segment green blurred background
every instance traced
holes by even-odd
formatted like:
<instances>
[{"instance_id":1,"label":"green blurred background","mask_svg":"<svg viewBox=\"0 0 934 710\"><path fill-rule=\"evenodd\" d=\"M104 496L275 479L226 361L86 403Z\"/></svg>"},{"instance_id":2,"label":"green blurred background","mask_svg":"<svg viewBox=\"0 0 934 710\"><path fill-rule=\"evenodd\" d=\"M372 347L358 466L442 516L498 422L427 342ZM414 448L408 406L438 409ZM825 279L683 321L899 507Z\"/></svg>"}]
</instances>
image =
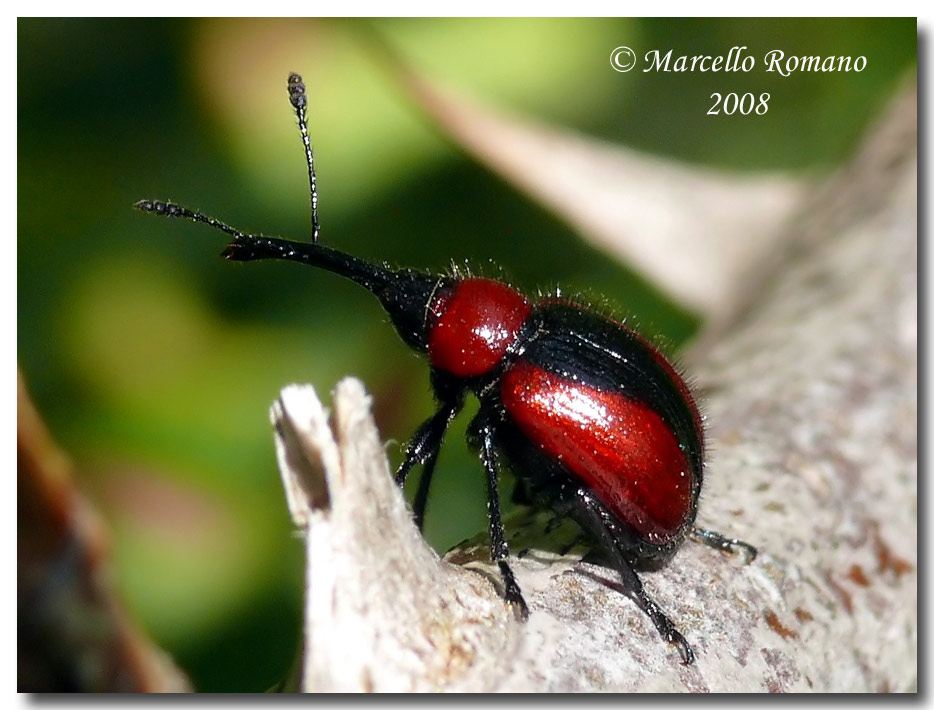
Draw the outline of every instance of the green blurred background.
<instances>
[{"instance_id":1,"label":"green blurred background","mask_svg":"<svg viewBox=\"0 0 934 710\"><path fill-rule=\"evenodd\" d=\"M401 443L432 410L426 367L398 341L372 297L330 275L279 263L230 264L218 257L225 239L203 227L148 217L129 209L141 197L171 199L248 230L305 239L308 233L307 187L300 144L284 85L289 70L303 73L310 91L310 129L317 154L323 241L360 256L432 270L446 270L452 261L501 264L511 281L528 290L552 285L604 294L651 334L682 343L698 324L620 264L582 243L568 228L471 160L435 130L401 94L371 44L374 35L387 43L417 71L487 103L596 137L683 160L741 170L786 169L810 175L825 173L850 153L864 127L917 61L915 20L181 20L19 20L18 26L18 359L29 388L54 435L76 461L81 483L112 527L117 583L131 610L153 637L170 652L201 690L262 690L282 678L299 643L303 551L287 517L275 462L267 409L285 383L312 382L324 399L341 376L355 374L368 385L383 438ZM608 66L611 49L626 44L640 55L654 47L680 54L724 54L736 44L758 58L774 47L791 54L866 55L869 66L860 74L695 74L616 73ZM482 469L462 441L470 407L448 437L439 465L425 533L440 551L485 527ZM772 93L766 116L706 116L711 91Z\"/></svg>"}]
</instances>

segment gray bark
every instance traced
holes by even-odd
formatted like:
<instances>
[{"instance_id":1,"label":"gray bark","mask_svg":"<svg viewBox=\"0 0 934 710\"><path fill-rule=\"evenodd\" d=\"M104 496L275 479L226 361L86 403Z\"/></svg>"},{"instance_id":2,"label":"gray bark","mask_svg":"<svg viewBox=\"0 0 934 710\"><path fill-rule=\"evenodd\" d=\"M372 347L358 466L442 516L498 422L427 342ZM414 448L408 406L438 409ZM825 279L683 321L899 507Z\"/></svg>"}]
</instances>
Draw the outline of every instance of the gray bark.
<instances>
[{"instance_id":1,"label":"gray bark","mask_svg":"<svg viewBox=\"0 0 934 710\"><path fill-rule=\"evenodd\" d=\"M755 543L761 554L750 566L688 542L665 568L641 575L647 589L693 645L698 660L686 667L632 602L612 588L613 571L581 560L584 548L558 554L575 533L567 527L545 533L548 515L532 512L509 522L511 550L529 552L511 561L531 609L530 621L520 624L500 598L498 577L482 538L438 558L417 533L395 485L360 382L339 383L334 395L333 433L310 387L286 388L273 410L279 459L292 516L307 538L307 586L302 690L421 691L905 691L917 684L917 183L916 94L913 86L902 93L850 163L807 198L778 229L775 249L725 290L739 295L712 318L710 326L687 356L706 410L711 450L697 524Z\"/></svg>"}]
</instances>

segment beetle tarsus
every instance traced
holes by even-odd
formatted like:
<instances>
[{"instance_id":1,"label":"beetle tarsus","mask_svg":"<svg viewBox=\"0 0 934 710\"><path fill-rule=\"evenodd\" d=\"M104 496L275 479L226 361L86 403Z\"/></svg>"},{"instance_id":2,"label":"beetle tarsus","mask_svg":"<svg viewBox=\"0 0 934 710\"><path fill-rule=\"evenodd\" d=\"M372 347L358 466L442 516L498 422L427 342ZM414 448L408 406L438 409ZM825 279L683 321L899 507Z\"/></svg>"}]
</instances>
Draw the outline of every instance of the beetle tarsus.
<instances>
[{"instance_id":1,"label":"beetle tarsus","mask_svg":"<svg viewBox=\"0 0 934 710\"><path fill-rule=\"evenodd\" d=\"M673 633L669 636L668 640L669 644L675 645L681 657L683 665L687 666L694 663L695 657L693 650L684 637L680 633L673 629Z\"/></svg>"},{"instance_id":2,"label":"beetle tarsus","mask_svg":"<svg viewBox=\"0 0 934 710\"><path fill-rule=\"evenodd\" d=\"M749 564L755 559L758 553L757 548L741 540L733 538L728 538L720 533L692 526L690 533L691 539L732 556L740 556L744 564Z\"/></svg>"},{"instance_id":3,"label":"beetle tarsus","mask_svg":"<svg viewBox=\"0 0 934 710\"><path fill-rule=\"evenodd\" d=\"M500 560L498 564L504 585L504 598L513 608L517 620L524 622L528 620L529 616L529 610L526 602L516 580L513 572L506 561Z\"/></svg>"}]
</instances>

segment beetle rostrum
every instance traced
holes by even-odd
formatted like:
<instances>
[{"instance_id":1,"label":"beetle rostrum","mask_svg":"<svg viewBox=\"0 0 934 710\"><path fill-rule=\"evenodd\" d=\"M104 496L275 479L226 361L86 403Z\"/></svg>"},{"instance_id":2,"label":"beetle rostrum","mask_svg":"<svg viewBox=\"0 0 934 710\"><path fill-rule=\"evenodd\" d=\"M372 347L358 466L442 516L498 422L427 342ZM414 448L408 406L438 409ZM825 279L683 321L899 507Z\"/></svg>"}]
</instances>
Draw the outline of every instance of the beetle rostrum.
<instances>
[{"instance_id":1,"label":"beetle rostrum","mask_svg":"<svg viewBox=\"0 0 934 710\"><path fill-rule=\"evenodd\" d=\"M757 552L752 545L694 526L703 479L704 431L698 408L684 379L653 345L625 325L571 300L553 297L533 301L501 281L471 276L437 275L374 264L318 243L317 187L311 143L307 131L305 86L300 76L291 73L288 82L290 101L297 115L306 157L311 192L312 243L304 243L245 233L200 213L166 201L142 200L134 206L141 211L204 223L233 237L222 254L230 261L293 260L335 273L362 286L378 298L404 343L427 356L438 410L423 423L408 442L395 478L401 486L415 465L423 468L413 507L414 520L421 528L431 480L445 432L471 392L479 401L479 410L468 430L469 445L477 451L486 473L491 555L501 571L506 598L521 619L527 618L529 610L511 567L499 502L499 476L504 465L513 470L524 497L571 517L592 534L620 576L625 593L647 614L664 640L676 646L685 665L695 660L690 644L644 590L636 568L666 562L687 537L728 553L740 553L750 562Z\"/></svg>"}]
</instances>

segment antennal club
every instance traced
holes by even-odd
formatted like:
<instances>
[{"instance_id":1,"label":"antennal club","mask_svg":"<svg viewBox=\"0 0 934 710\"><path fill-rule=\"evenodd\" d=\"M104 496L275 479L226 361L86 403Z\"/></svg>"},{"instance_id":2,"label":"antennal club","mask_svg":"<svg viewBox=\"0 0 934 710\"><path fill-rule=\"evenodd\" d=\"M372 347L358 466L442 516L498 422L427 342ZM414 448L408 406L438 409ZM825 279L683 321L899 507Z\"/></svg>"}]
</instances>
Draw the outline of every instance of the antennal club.
<instances>
[{"instance_id":1,"label":"antennal club","mask_svg":"<svg viewBox=\"0 0 934 710\"><path fill-rule=\"evenodd\" d=\"M306 88L301 76L296 73L290 73L288 80L288 89L290 102L295 110L303 143L309 177L312 225L312 243L317 244L320 231L317 210L318 197L317 192L313 152L307 127L306 110L307 103Z\"/></svg>"}]
</instances>

